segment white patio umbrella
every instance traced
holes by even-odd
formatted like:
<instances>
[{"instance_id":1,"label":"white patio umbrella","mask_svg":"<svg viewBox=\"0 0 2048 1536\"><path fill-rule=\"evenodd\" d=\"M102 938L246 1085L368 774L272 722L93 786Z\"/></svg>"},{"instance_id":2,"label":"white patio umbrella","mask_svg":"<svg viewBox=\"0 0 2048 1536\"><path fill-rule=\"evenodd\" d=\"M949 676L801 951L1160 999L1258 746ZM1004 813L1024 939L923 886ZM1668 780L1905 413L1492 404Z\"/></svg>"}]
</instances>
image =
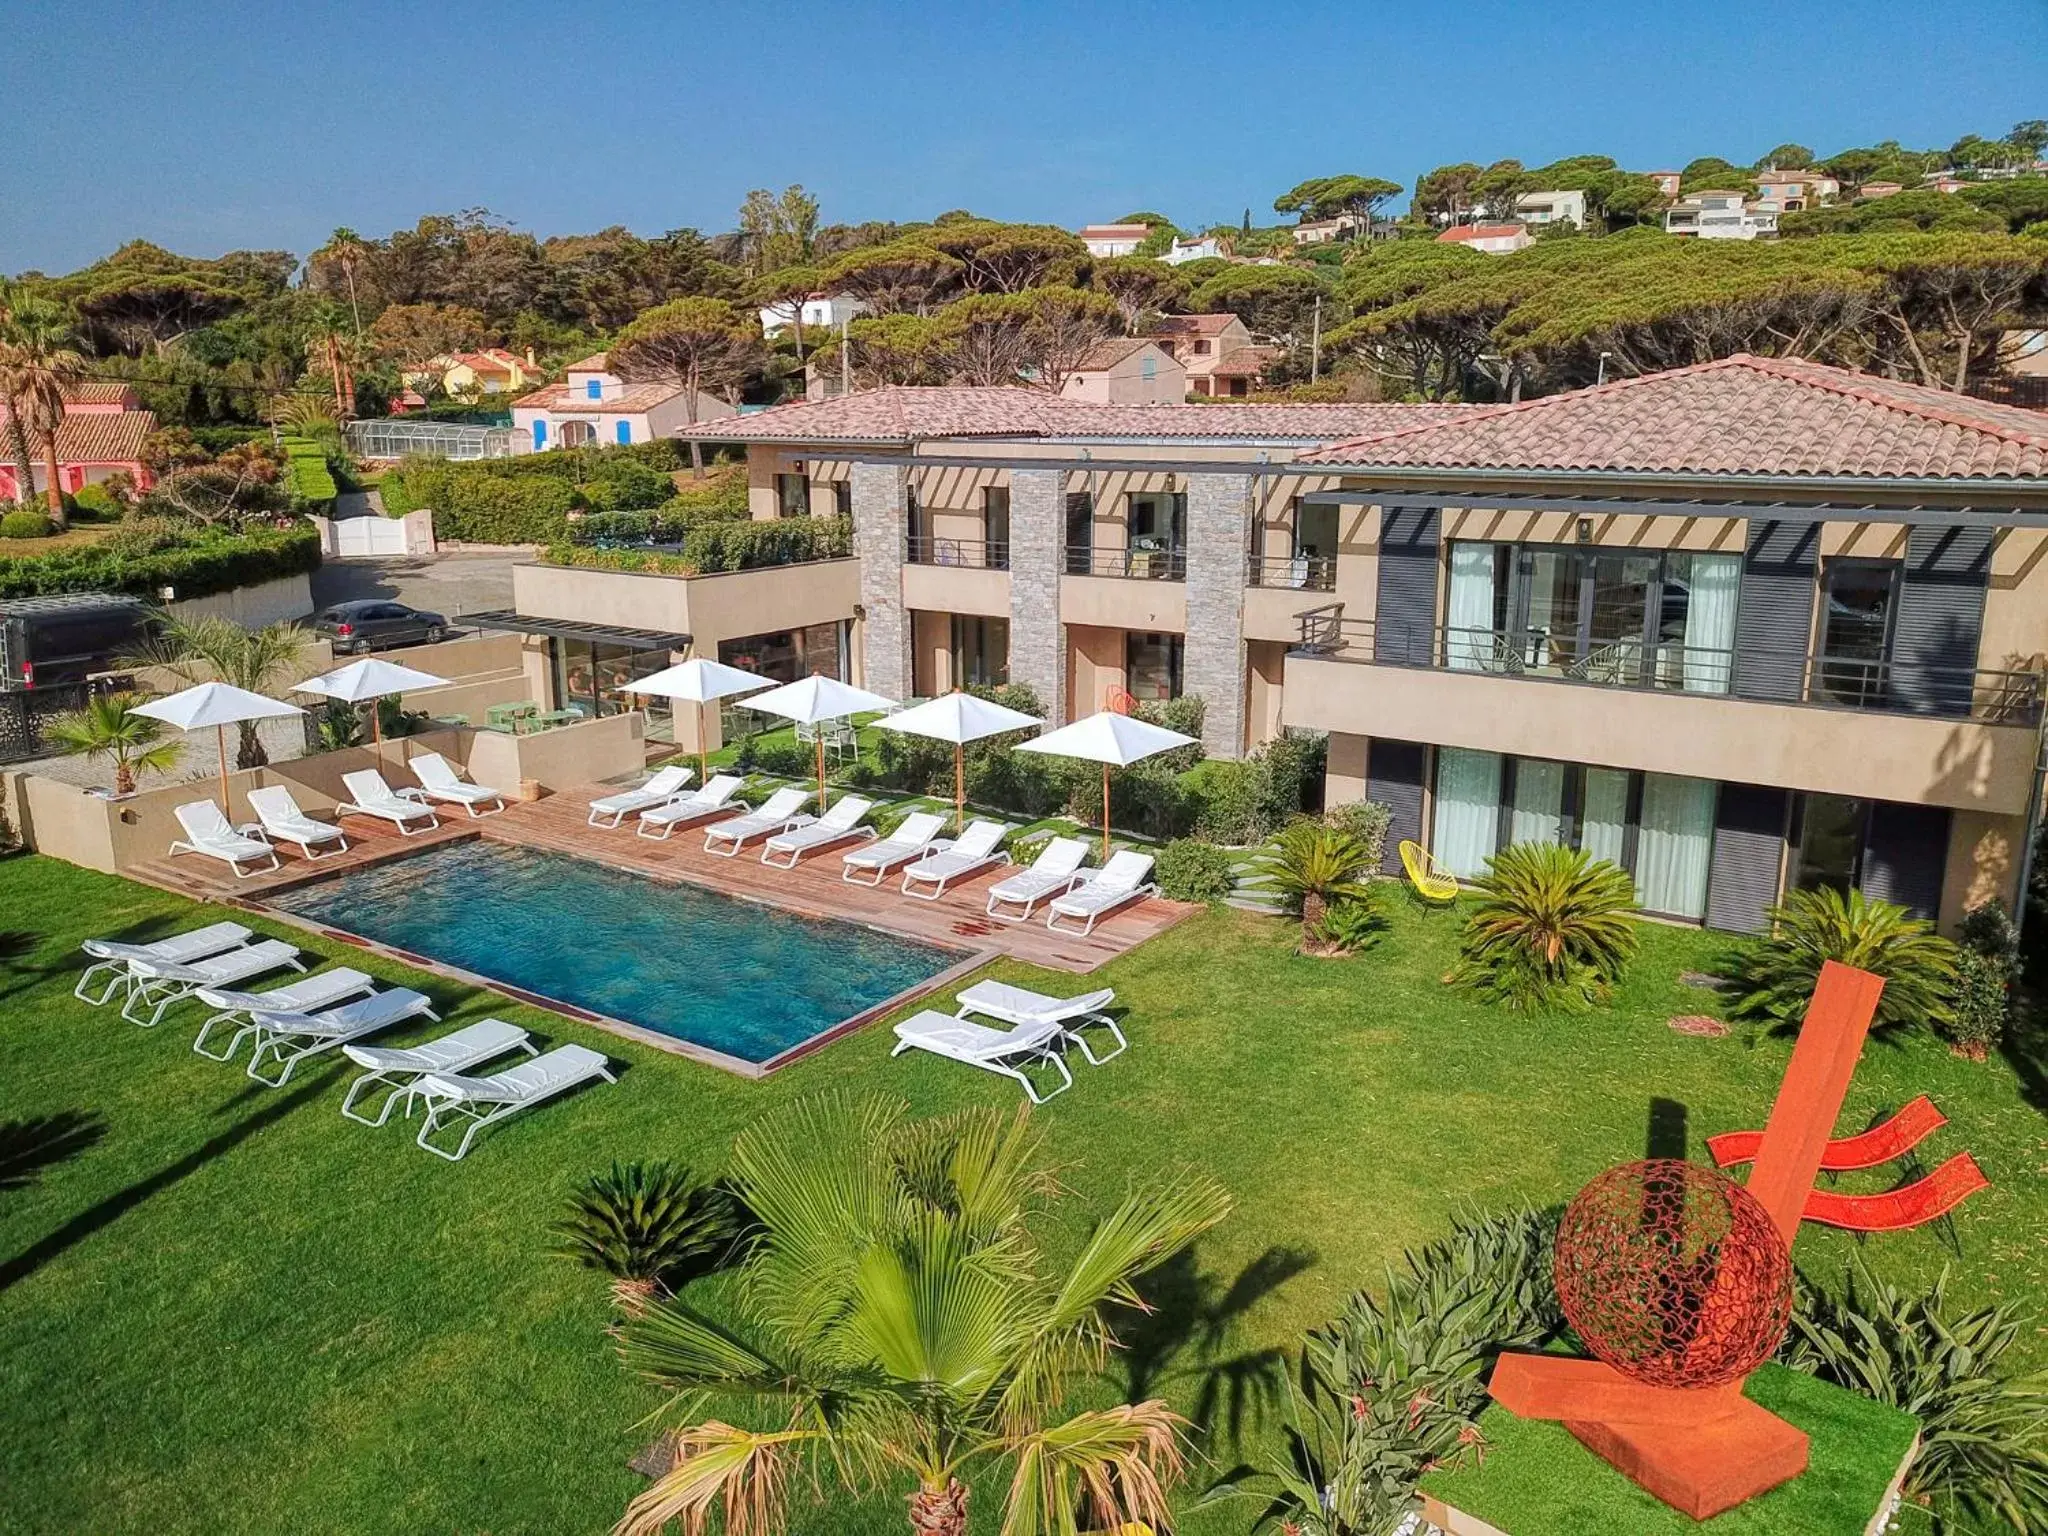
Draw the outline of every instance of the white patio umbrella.
<instances>
[{"instance_id":1,"label":"white patio umbrella","mask_svg":"<svg viewBox=\"0 0 2048 1536\"><path fill-rule=\"evenodd\" d=\"M224 733L226 724L304 714L298 707L216 681L196 685L169 696L135 707L135 713L166 722L188 732L208 726L216 728L220 760L220 792L223 814L232 820L229 801L227 757Z\"/></svg>"},{"instance_id":2,"label":"white patio umbrella","mask_svg":"<svg viewBox=\"0 0 2048 1536\"><path fill-rule=\"evenodd\" d=\"M874 722L879 728L914 734L951 743L955 749L956 831L964 830L964 743L985 737L1042 725L1042 720L958 690Z\"/></svg>"},{"instance_id":3,"label":"white patio umbrella","mask_svg":"<svg viewBox=\"0 0 2048 1536\"><path fill-rule=\"evenodd\" d=\"M815 673L809 677L743 701L742 707L780 715L800 724L814 725L858 713L890 710L896 707L896 701ZM824 745L821 735L816 740L817 773L820 813L826 808Z\"/></svg>"},{"instance_id":4,"label":"white patio umbrella","mask_svg":"<svg viewBox=\"0 0 2048 1536\"><path fill-rule=\"evenodd\" d=\"M1124 766L1171 749L1194 744L1196 739L1122 714L1104 711L1019 745L1019 750L1102 762L1103 807L1102 848L1105 864L1110 856L1110 777L1112 767Z\"/></svg>"},{"instance_id":5,"label":"white patio umbrella","mask_svg":"<svg viewBox=\"0 0 2048 1536\"><path fill-rule=\"evenodd\" d=\"M292 691L306 692L350 703L355 703L449 683L449 679L381 659L363 658L334 671L295 684ZM381 721L377 711L372 709L373 741L381 742Z\"/></svg>"},{"instance_id":6,"label":"white patio umbrella","mask_svg":"<svg viewBox=\"0 0 2048 1536\"><path fill-rule=\"evenodd\" d=\"M718 699L773 686L775 680L704 658L693 658L622 685L623 691L695 703L699 711L699 783L708 777L707 753L704 744L708 731L704 707Z\"/></svg>"}]
</instances>

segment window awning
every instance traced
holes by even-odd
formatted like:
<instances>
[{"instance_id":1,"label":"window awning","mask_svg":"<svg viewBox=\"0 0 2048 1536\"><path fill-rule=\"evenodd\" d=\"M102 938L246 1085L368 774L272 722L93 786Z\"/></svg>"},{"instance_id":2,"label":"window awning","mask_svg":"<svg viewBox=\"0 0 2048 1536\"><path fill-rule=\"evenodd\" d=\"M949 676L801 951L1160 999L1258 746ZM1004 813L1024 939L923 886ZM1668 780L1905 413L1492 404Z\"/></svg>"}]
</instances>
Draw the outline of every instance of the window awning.
<instances>
[{"instance_id":1,"label":"window awning","mask_svg":"<svg viewBox=\"0 0 2048 1536\"><path fill-rule=\"evenodd\" d=\"M487 630L528 634L623 647L630 650L651 651L656 650L687 651L692 643L692 635L524 615L511 610L494 610L456 615L455 623Z\"/></svg>"}]
</instances>

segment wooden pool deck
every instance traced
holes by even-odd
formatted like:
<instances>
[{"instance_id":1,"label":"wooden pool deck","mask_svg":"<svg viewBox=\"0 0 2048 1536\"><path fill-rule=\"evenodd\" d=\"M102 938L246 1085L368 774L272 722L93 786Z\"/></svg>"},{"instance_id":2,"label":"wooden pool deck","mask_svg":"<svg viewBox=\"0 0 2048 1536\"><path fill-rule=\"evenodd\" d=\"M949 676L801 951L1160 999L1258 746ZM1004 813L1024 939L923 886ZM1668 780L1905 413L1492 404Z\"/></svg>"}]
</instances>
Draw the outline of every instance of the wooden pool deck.
<instances>
[{"instance_id":1,"label":"wooden pool deck","mask_svg":"<svg viewBox=\"0 0 2048 1536\"><path fill-rule=\"evenodd\" d=\"M403 839L387 825L352 816L343 821L352 845L348 852L309 863L292 850L281 850L282 867L274 873L238 880L218 862L189 855L156 860L131 872L137 878L204 901L260 903L267 894L470 837L575 856L663 882L692 884L803 915L858 923L942 947L1010 957L1050 969L1085 975L1197 911L1194 906L1151 897L1127 906L1100 922L1090 935L1046 929L1042 910L1028 923L999 922L985 916L986 890L1013 870L1001 865L955 885L937 902L902 896L899 876L876 889L842 881L839 848L811 854L793 871L763 866L756 845L736 859L706 854L702 829L680 829L665 842L638 837L631 823L615 831L587 826L588 801L617 787L593 784L568 789L538 801L513 804L506 812L472 820L454 806L439 830Z\"/></svg>"}]
</instances>

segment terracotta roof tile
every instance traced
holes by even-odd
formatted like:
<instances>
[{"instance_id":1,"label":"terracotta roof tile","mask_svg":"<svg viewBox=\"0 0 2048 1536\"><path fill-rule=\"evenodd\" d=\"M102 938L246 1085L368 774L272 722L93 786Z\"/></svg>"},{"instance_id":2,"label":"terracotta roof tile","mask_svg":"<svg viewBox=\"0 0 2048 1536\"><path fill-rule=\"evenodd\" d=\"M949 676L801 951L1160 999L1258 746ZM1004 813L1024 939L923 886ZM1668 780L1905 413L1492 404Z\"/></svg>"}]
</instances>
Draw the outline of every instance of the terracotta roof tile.
<instances>
[{"instance_id":1,"label":"terracotta roof tile","mask_svg":"<svg viewBox=\"0 0 2048 1536\"><path fill-rule=\"evenodd\" d=\"M700 424L677 435L724 441L908 444L931 439L985 437L1060 438L1247 438L1333 441L1477 409L1468 406L1384 404L1187 404L1114 405L1062 399L1027 388L959 386L918 387L894 386L818 401L789 402L757 413Z\"/></svg>"},{"instance_id":2,"label":"terracotta roof tile","mask_svg":"<svg viewBox=\"0 0 2048 1536\"><path fill-rule=\"evenodd\" d=\"M566 372L606 372L607 353L602 351L567 365Z\"/></svg>"},{"instance_id":3,"label":"terracotta roof tile","mask_svg":"<svg viewBox=\"0 0 2048 1536\"><path fill-rule=\"evenodd\" d=\"M1436 238L1440 243L1460 243L1474 240L1512 237L1526 232L1526 226L1518 223L1454 226L1441 231Z\"/></svg>"},{"instance_id":4,"label":"terracotta roof tile","mask_svg":"<svg viewBox=\"0 0 2048 1536\"><path fill-rule=\"evenodd\" d=\"M1120 337L1106 340L1097 344L1082 360L1079 371L1099 371L1113 367L1127 357L1152 342L1152 338L1140 337Z\"/></svg>"},{"instance_id":5,"label":"terracotta roof tile","mask_svg":"<svg viewBox=\"0 0 2048 1536\"><path fill-rule=\"evenodd\" d=\"M120 464L140 461L143 442L156 428L156 419L150 411L125 411L116 413L97 412L68 414L60 424L56 436L56 450L60 463L97 464L111 463Z\"/></svg>"},{"instance_id":6,"label":"terracotta roof tile","mask_svg":"<svg viewBox=\"0 0 2048 1536\"><path fill-rule=\"evenodd\" d=\"M680 380L648 380L626 385L618 392L599 399L590 399L580 386L573 388L566 382L549 385L514 400L513 406L574 414L605 414L642 412L684 393Z\"/></svg>"},{"instance_id":7,"label":"terracotta roof tile","mask_svg":"<svg viewBox=\"0 0 2048 1536\"><path fill-rule=\"evenodd\" d=\"M1310 461L1386 468L1528 470L1652 475L1815 476L1999 480L2048 477L2048 420L2036 413L1796 359L1736 357L1511 405L1480 407L1449 421L1357 437L1307 454Z\"/></svg>"},{"instance_id":8,"label":"terracotta roof tile","mask_svg":"<svg viewBox=\"0 0 2048 1536\"><path fill-rule=\"evenodd\" d=\"M107 380L88 380L63 391L67 403L90 405L121 404L132 397L132 386L126 382Z\"/></svg>"},{"instance_id":9,"label":"terracotta roof tile","mask_svg":"<svg viewBox=\"0 0 2048 1536\"><path fill-rule=\"evenodd\" d=\"M1237 316L1227 313L1220 313L1159 316L1150 333L1156 337L1169 337L1185 335L1208 336L1220 334Z\"/></svg>"},{"instance_id":10,"label":"terracotta roof tile","mask_svg":"<svg viewBox=\"0 0 2048 1536\"><path fill-rule=\"evenodd\" d=\"M1209 371L1212 377L1256 377L1262 374L1271 363L1282 355L1282 348L1253 346L1237 348L1223 356Z\"/></svg>"}]
</instances>

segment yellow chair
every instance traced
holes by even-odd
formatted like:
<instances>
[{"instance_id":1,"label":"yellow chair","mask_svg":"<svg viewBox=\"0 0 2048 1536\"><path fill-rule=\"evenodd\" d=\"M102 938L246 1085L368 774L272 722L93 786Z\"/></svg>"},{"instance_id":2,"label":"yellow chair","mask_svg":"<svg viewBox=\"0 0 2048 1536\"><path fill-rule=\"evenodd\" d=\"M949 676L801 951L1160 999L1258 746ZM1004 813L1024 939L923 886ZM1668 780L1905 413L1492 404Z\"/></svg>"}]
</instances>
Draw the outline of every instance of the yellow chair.
<instances>
[{"instance_id":1,"label":"yellow chair","mask_svg":"<svg viewBox=\"0 0 2048 1536\"><path fill-rule=\"evenodd\" d=\"M1402 840L1397 847L1405 871L1416 892L1427 902L1448 902L1455 898L1460 887L1457 879L1418 844L1409 840Z\"/></svg>"}]
</instances>

